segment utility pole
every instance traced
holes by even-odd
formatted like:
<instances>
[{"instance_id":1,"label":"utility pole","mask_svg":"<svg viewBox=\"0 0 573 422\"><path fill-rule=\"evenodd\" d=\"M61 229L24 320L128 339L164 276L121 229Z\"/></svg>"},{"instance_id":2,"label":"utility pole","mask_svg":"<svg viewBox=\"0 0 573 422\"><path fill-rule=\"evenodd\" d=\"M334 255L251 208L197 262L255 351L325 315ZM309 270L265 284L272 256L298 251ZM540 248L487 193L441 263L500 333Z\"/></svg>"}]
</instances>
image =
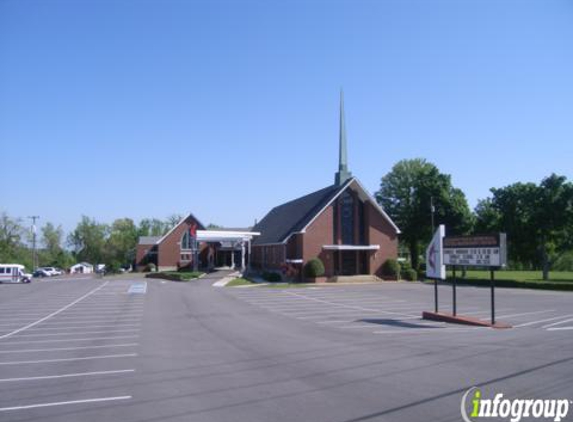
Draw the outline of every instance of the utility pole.
<instances>
[{"instance_id":1,"label":"utility pole","mask_svg":"<svg viewBox=\"0 0 573 422\"><path fill-rule=\"evenodd\" d=\"M435 227L434 221L435 207L433 203L433 197L430 198L431 202L431 220L432 232L433 234L435 230L434 226Z\"/></svg>"},{"instance_id":2,"label":"utility pole","mask_svg":"<svg viewBox=\"0 0 573 422\"><path fill-rule=\"evenodd\" d=\"M32 236L33 258L33 270L34 272L37 268L38 264L37 260L36 239L36 220L40 218L39 216L29 216L28 218L32 220L32 226L31 228L32 232Z\"/></svg>"}]
</instances>

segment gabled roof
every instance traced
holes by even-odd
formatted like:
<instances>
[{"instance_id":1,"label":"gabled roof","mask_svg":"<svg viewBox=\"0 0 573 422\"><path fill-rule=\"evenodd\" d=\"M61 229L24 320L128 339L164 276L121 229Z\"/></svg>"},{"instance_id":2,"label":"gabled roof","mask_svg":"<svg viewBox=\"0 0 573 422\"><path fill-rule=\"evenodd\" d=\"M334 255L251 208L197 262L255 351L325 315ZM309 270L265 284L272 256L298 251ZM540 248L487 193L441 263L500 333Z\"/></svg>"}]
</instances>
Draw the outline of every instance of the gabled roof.
<instances>
[{"instance_id":1,"label":"gabled roof","mask_svg":"<svg viewBox=\"0 0 573 422\"><path fill-rule=\"evenodd\" d=\"M255 246L257 244L280 243L285 241L288 236L295 232L301 231L319 212L347 186L347 183L342 186L332 185L281 205L274 208L252 229L262 234L252 242Z\"/></svg>"},{"instance_id":2,"label":"gabled roof","mask_svg":"<svg viewBox=\"0 0 573 422\"><path fill-rule=\"evenodd\" d=\"M159 239L161 239L161 236L141 236L140 235L138 244L141 245L152 245L156 244Z\"/></svg>"},{"instance_id":3,"label":"gabled roof","mask_svg":"<svg viewBox=\"0 0 573 422\"><path fill-rule=\"evenodd\" d=\"M370 202L379 213L385 218L398 234L400 230L357 179L353 177L347 180L342 186L332 185L274 208L252 229L257 232L261 232L261 235L253 241L253 245L280 243L286 242L291 235L298 232L304 232L311 223L345 190L354 182L362 200Z\"/></svg>"}]
</instances>

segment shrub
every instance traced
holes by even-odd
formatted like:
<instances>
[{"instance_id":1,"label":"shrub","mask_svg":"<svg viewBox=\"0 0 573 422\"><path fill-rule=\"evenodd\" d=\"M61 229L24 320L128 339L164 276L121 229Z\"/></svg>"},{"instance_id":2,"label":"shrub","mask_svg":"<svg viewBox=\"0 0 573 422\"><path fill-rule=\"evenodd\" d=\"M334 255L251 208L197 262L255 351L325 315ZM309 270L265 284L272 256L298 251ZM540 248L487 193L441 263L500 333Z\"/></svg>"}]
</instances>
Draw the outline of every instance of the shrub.
<instances>
[{"instance_id":1,"label":"shrub","mask_svg":"<svg viewBox=\"0 0 573 422\"><path fill-rule=\"evenodd\" d=\"M418 274L416 270L412 269L409 269L402 272L402 274L403 278L408 281L416 281L418 276Z\"/></svg>"},{"instance_id":2,"label":"shrub","mask_svg":"<svg viewBox=\"0 0 573 422\"><path fill-rule=\"evenodd\" d=\"M282 281L281 275L277 273L273 272L263 272L262 277L265 281L272 282L278 282Z\"/></svg>"},{"instance_id":3,"label":"shrub","mask_svg":"<svg viewBox=\"0 0 573 422\"><path fill-rule=\"evenodd\" d=\"M156 272L157 270L156 265L153 263L148 263L145 267L144 271L147 272Z\"/></svg>"},{"instance_id":4,"label":"shrub","mask_svg":"<svg viewBox=\"0 0 573 422\"><path fill-rule=\"evenodd\" d=\"M401 270L400 264L397 260L393 259L389 259L384 262L384 263L382 267L382 271L384 275L398 278L400 274L400 268Z\"/></svg>"},{"instance_id":5,"label":"shrub","mask_svg":"<svg viewBox=\"0 0 573 422\"><path fill-rule=\"evenodd\" d=\"M321 260L317 258L313 258L306 263L304 267L304 275L309 278L314 278L323 276L325 272L324 266Z\"/></svg>"}]
</instances>

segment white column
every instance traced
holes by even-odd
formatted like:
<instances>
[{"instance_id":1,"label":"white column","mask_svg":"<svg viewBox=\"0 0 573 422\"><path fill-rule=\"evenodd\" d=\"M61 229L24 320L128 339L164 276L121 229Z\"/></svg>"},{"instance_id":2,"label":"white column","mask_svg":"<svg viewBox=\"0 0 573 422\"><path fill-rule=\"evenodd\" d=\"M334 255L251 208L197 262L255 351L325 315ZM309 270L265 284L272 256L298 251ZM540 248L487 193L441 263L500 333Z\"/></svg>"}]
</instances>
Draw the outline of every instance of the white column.
<instances>
[{"instance_id":1,"label":"white column","mask_svg":"<svg viewBox=\"0 0 573 422\"><path fill-rule=\"evenodd\" d=\"M244 272L245 270L245 244L244 240L242 241L241 242L241 271Z\"/></svg>"},{"instance_id":2,"label":"white column","mask_svg":"<svg viewBox=\"0 0 573 422\"><path fill-rule=\"evenodd\" d=\"M251 241L249 238L248 243L248 270L250 273L251 267Z\"/></svg>"},{"instance_id":3,"label":"white column","mask_svg":"<svg viewBox=\"0 0 573 422\"><path fill-rule=\"evenodd\" d=\"M233 269L235 268L234 255L235 249L235 245L236 244L232 243L231 258L231 268Z\"/></svg>"}]
</instances>

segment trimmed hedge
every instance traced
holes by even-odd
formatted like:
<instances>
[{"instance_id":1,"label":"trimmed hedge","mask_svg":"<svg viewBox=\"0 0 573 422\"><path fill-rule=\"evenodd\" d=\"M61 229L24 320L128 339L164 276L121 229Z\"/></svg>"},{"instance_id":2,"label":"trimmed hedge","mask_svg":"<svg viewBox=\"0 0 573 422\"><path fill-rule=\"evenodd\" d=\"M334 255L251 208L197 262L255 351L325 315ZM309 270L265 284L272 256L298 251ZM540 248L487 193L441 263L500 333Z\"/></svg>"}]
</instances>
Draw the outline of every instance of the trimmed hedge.
<instances>
[{"instance_id":1,"label":"trimmed hedge","mask_svg":"<svg viewBox=\"0 0 573 422\"><path fill-rule=\"evenodd\" d=\"M201 272L185 272L165 271L167 272L152 273L146 274L145 278L160 279L164 279L174 281L188 281L199 278L203 273Z\"/></svg>"},{"instance_id":2,"label":"trimmed hedge","mask_svg":"<svg viewBox=\"0 0 573 422\"><path fill-rule=\"evenodd\" d=\"M325 271L324 265L321 260L317 258L313 258L306 263L304 267L304 275L309 278L313 278L320 277L324 275Z\"/></svg>"},{"instance_id":3,"label":"trimmed hedge","mask_svg":"<svg viewBox=\"0 0 573 422\"><path fill-rule=\"evenodd\" d=\"M397 260L393 259L389 259L384 262L384 263L382 267L382 271L383 275L384 275L392 277L399 278L401 268L400 264Z\"/></svg>"}]
</instances>

